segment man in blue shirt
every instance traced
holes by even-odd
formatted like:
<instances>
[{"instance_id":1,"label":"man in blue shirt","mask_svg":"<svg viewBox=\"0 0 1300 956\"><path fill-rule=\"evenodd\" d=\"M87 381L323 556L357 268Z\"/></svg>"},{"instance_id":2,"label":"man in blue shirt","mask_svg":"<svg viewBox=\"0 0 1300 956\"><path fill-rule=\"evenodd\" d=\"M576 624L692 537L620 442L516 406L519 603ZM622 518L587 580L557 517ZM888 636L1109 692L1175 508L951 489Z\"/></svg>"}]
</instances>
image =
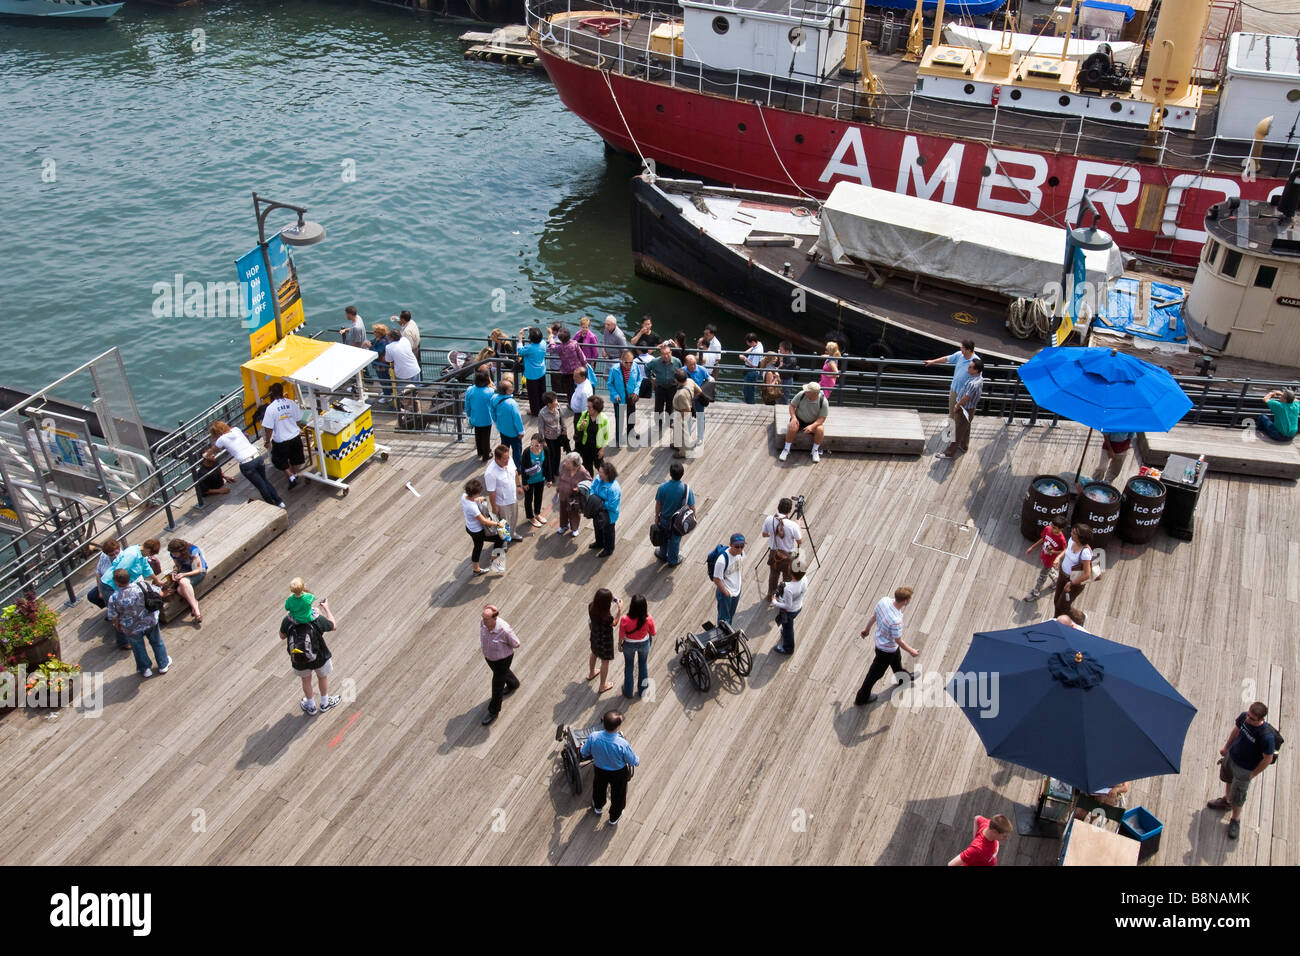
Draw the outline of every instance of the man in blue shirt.
<instances>
[{"instance_id":1,"label":"man in blue shirt","mask_svg":"<svg viewBox=\"0 0 1300 956\"><path fill-rule=\"evenodd\" d=\"M605 506L605 517L598 516L592 520L596 539L589 549L599 549L598 556L605 557L612 555L615 545L615 526L619 516L621 503L621 488L617 480L617 470L613 462L603 462L591 484L589 494L600 498Z\"/></svg>"},{"instance_id":2,"label":"man in blue shirt","mask_svg":"<svg viewBox=\"0 0 1300 956\"><path fill-rule=\"evenodd\" d=\"M621 352L619 362L612 364L607 377L607 389L615 410L614 442L621 445L624 434L631 434L635 427L635 407L644 375L642 363L635 361L634 353L628 348ZM626 425L622 425L625 417Z\"/></svg>"},{"instance_id":3,"label":"man in blue shirt","mask_svg":"<svg viewBox=\"0 0 1300 956\"><path fill-rule=\"evenodd\" d=\"M513 396L514 390L513 376L505 375L497 388L497 393L491 400L491 409L493 422L496 426L502 442L511 448L511 454L517 470L522 471L522 443L523 425L521 413Z\"/></svg>"},{"instance_id":4,"label":"man in blue shirt","mask_svg":"<svg viewBox=\"0 0 1300 956\"><path fill-rule=\"evenodd\" d=\"M594 768L592 804L592 812L598 816L602 813L608 790L610 797L609 826L616 826L626 805L627 787L632 774L631 768L639 765L639 760L626 739L618 730L623 721L623 715L617 710L610 710L603 715L602 722L603 729L590 734L581 749L581 756L592 760Z\"/></svg>"},{"instance_id":5,"label":"man in blue shirt","mask_svg":"<svg viewBox=\"0 0 1300 956\"><path fill-rule=\"evenodd\" d=\"M473 382L466 390L465 401L466 413L470 424L474 430L477 454L480 460L485 462L491 459L491 431L494 419L491 404L495 393L491 385L491 379L486 370L480 368L474 375Z\"/></svg>"},{"instance_id":6,"label":"man in blue shirt","mask_svg":"<svg viewBox=\"0 0 1300 956\"><path fill-rule=\"evenodd\" d=\"M949 415L954 416L958 398L964 385L969 377L969 364L976 356L974 340L968 338L961 341L960 350L949 355L925 361L926 366L946 363L954 366L954 372L949 394Z\"/></svg>"},{"instance_id":7,"label":"man in blue shirt","mask_svg":"<svg viewBox=\"0 0 1300 956\"><path fill-rule=\"evenodd\" d=\"M655 520L663 530L664 537L662 548L655 550L655 557L673 567L680 563L679 550L682 536L674 532L672 518L684 506L695 507L693 491L683 482L684 470L682 463L674 461L670 467L670 480L660 485L656 492L655 501Z\"/></svg>"},{"instance_id":8,"label":"man in blue shirt","mask_svg":"<svg viewBox=\"0 0 1300 956\"><path fill-rule=\"evenodd\" d=\"M101 597L111 595L117 588L114 572L124 568L128 573L128 584L134 584L137 580L146 579L156 584L160 584L152 566L139 545L133 545L121 550L111 564L108 570L101 575L99 591Z\"/></svg>"},{"instance_id":9,"label":"man in blue shirt","mask_svg":"<svg viewBox=\"0 0 1300 956\"><path fill-rule=\"evenodd\" d=\"M536 417L544 405L542 398L546 390L546 372L547 348L544 343L541 328L533 327L521 332L520 345L517 356L522 360L531 417Z\"/></svg>"}]
</instances>

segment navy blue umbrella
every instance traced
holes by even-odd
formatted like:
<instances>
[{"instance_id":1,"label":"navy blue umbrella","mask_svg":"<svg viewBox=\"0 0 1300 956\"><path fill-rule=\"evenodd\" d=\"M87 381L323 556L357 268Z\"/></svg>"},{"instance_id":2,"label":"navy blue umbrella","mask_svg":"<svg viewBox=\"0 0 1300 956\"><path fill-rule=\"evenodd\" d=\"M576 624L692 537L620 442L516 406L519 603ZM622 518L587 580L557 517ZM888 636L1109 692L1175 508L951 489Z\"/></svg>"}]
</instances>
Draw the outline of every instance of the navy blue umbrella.
<instances>
[{"instance_id":1,"label":"navy blue umbrella","mask_svg":"<svg viewBox=\"0 0 1300 956\"><path fill-rule=\"evenodd\" d=\"M1103 432L1166 432L1175 426L1194 405L1167 370L1111 348L1052 347L1041 350L1017 371L1036 404L1056 414ZM1091 437L1091 430L1083 450L1085 456ZM1076 481L1082 469L1082 455Z\"/></svg>"},{"instance_id":2,"label":"navy blue umbrella","mask_svg":"<svg viewBox=\"0 0 1300 956\"><path fill-rule=\"evenodd\" d=\"M946 687L978 734L989 755L1062 780L1088 793L1126 781L1179 771L1185 736L1196 709L1154 669L1141 651L1052 621L1012 629L976 633L959 672Z\"/></svg>"}]
</instances>

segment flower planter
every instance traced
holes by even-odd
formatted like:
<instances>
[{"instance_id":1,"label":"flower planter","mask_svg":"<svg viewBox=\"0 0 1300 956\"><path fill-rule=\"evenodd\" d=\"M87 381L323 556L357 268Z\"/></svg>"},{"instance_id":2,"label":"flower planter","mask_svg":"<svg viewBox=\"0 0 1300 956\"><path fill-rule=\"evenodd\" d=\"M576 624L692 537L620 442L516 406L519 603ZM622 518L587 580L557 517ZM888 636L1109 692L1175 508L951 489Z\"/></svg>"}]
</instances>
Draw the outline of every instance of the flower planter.
<instances>
[{"instance_id":1,"label":"flower planter","mask_svg":"<svg viewBox=\"0 0 1300 956\"><path fill-rule=\"evenodd\" d=\"M24 647L15 649L14 653L17 659L11 667L15 667L19 664L26 664L29 670L36 667L45 661L49 655L61 657L61 649L57 630L49 636Z\"/></svg>"}]
</instances>

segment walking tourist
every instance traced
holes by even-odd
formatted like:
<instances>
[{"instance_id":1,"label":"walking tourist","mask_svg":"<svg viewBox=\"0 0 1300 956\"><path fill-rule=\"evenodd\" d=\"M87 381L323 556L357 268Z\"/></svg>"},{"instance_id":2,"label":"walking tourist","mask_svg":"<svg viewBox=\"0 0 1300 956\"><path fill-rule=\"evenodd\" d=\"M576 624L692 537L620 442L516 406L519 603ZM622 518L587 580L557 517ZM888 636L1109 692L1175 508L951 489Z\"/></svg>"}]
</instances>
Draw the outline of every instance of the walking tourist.
<instances>
[{"instance_id":1,"label":"walking tourist","mask_svg":"<svg viewBox=\"0 0 1300 956\"><path fill-rule=\"evenodd\" d=\"M954 427L954 438L942 453L935 457L946 460L954 458L958 451L965 452L969 450L969 444L971 421L976 411L984 383L982 375L983 362L978 356L969 361L967 376L956 398L954 411L951 416Z\"/></svg>"},{"instance_id":2,"label":"walking tourist","mask_svg":"<svg viewBox=\"0 0 1300 956\"><path fill-rule=\"evenodd\" d=\"M799 368L798 361L793 352L793 345L789 340L784 340L778 345L779 367L782 390L782 401L787 404L792 400L794 393L794 376Z\"/></svg>"},{"instance_id":3,"label":"walking tourist","mask_svg":"<svg viewBox=\"0 0 1300 956\"><path fill-rule=\"evenodd\" d=\"M594 394L594 387L589 379L587 366L576 368L573 374L573 390L570 396L569 406L575 420L586 411L588 401Z\"/></svg>"},{"instance_id":4,"label":"walking tourist","mask_svg":"<svg viewBox=\"0 0 1300 956\"><path fill-rule=\"evenodd\" d=\"M1038 548L1041 567L1034 585L1023 600L1027 603L1037 601L1049 579L1055 587L1058 574L1056 563L1066 546L1066 520L1064 514L1056 515L1041 529L1039 538L1026 549L1025 554Z\"/></svg>"},{"instance_id":5,"label":"walking tourist","mask_svg":"<svg viewBox=\"0 0 1300 956\"><path fill-rule=\"evenodd\" d=\"M976 356L974 339L966 338L961 340L959 350L949 355L925 361L923 365L930 366L940 364L954 365L954 370L948 398L950 416L955 414L958 396L969 375L969 365Z\"/></svg>"},{"instance_id":6,"label":"walking tourist","mask_svg":"<svg viewBox=\"0 0 1300 956\"><path fill-rule=\"evenodd\" d=\"M675 374L682 364L672 353L672 346L666 343L659 346L657 357L648 363L646 371L653 383L654 391L654 411L656 416L660 416L671 409L672 398L676 389Z\"/></svg>"},{"instance_id":7,"label":"walking tourist","mask_svg":"<svg viewBox=\"0 0 1300 956\"><path fill-rule=\"evenodd\" d=\"M1010 819L1001 813L990 818L975 816L973 839L969 846L948 862L949 866L995 866L1000 841L1013 833Z\"/></svg>"},{"instance_id":8,"label":"walking tourist","mask_svg":"<svg viewBox=\"0 0 1300 956\"><path fill-rule=\"evenodd\" d=\"M822 374L819 381L823 394L829 401L832 390L837 384L840 370L839 365L841 358L840 348L837 342L831 341L826 343L823 359Z\"/></svg>"},{"instance_id":9,"label":"walking tourist","mask_svg":"<svg viewBox=\"0 0 1300 956\"><path fill-rule=\"evenodd\" d=\"M761 342L756 334L751 332L746 335L745 339L747 347L741 354L741 358L746 370L744 376L743 396L746 404L757 404L757 385L761 380L760 366L764 356L764 350Z\"/></svg>"},{"instance_id":10,"label":"walking tourist","mask_svg":"<svg viewBox=\"0 0 1300 956\"><path fill-rule=\"evenodd\" d=\"M790 565L789 578L780 585L772 603L777 612L776 619L781 629L781 637L773 651L787 655L793 654L795 642L794 621L800 612L807 592L806 565L801 556L796 556Z\"/></svg>"},{"instance_id":11,"label":"walking tourist","mask_svg":"<svg viewBox=\"0 0 1300 956\"><path fill-rule=\"evenodd\" d=\"M590 481L592 476L583 465L581 456L575 452L570 452L563 457L555 484L560 526L557 533L561 535L568 534L572 537L578 537L583 514L581 502L577 492L578 485L585 481Z\"/></svg>"},{"instance_id":12,"label":"walking tourist","mask_svg":"<svg viewBox=\"0 0 1300 956\"><path fill-rule=\"evenodd\" d=\"M706 370L713 376L715 368L722 356L722 346L717 336L715 327L710 324L705 327L702 337L704 341L702 360Z\"/></svg>"},{"instance_id":13,"label":"walking tourist","mask_svg":"<svg viewBox=\"0 0 1300 956\"><path fill-rule=\"evenodd\" d=\"M546 477L548 484L553 484L558 474L562 453L567 453L570 449L569 441L564 426L558 397L554 391L546 391L543 396L543 406L537 418L546 449Z\"/></svg>"},{"instance_id":14,"label":"walking tourist","mask_svg":"<svg viewBox=\"0 0 1300 956\"><path fill-rule=\"evenodd\" d=\"M678 530L674 518L687 509L695 509L695 496L689 486L683 481L685 467L675 460L669 467L670 478L657 488L655 498L655 521L662 530L663 543L655 552L655 557L673 568L680 563L680 547L682 535Z\"/></svg>"},{"instance_id":15,"label":"walking tourist","mask_svg":"<svg viewBox=\"0 0 1300 956\"><path fill-rule=\"evenodd\" d=\"M1216 810L1231 810L1227 833L1229 839L1238 839L1240 831L1240 817L1251 781L1274 762L1280 736L1274 727L1266 721L1269 709L1262 701L1254 701L1248 709L1237 717L1226 743L1219 751L1221 756L1219 778L1225 785L1224 796L1208 802L1208 808Z\"/></svg>"},{"instance_id":16,"label":"walking tourist","mask_svg":"<svg viewBox=\"0 0 1300 956\"><path fill-rule=\"evenodd\" d=\"M487 712L481 722L485 726L494 722L499 714L503 698L515 692L521 684L511 669L514 653L521 645L514 631L506 621L500 618L498 609L493 605L486 605L481 612L480 639L482 653L492 673L491 696Z\"/></svg>"},{"instance_id":17,"label":"walking tourist","mask_svg":"<svg viewBox=\"0 0 1300 956\"><path fill-rule=\"evenodd\" d=\"M729 546L724 549L720 546L715 549L710 574L716 593L718 623L732 624L742 591L742 570L746 540L744 534L736 533L731 536Z\"/></svg>"},{"instance_id":18,"label":"walking tourist","mask_svg":"<svg viewBox=\"0 0 1300 956\"><path fill-rule=\"evenodd\" d=\"M585 357L579 345L572 340L572 335L567 328L561 328L548 350L558 359L558 372L552 377L552 389L567 402L572 394L574 384L573 371L586 365Z\"/></svg>"},{"instance_id":19,"label":"walking tourist","mask_svg":"<svg viewBox=\"0 0 1300 956\"><path fill-rule=\"evenodd\" d=\"M620 443L635 430L635 410L638 399L643 373L641 364L634 361L634 353L629 349L624 349L620 354L617 362L612 363L607 378L607 391L613 405L615 418L614 431L615 440Z\"/></svg>"},{"instance_id":20,"label":"walking tourist","mask_svg":"<svg viewBox=\"0 0 1300 956\"><path fill-rule=\"evenodd\" d=\"M605 506L603 512L598 512L592 523L595 531L595 540L589 548L598 550L598 557L608 557L613 554L615 547L615 531L620 512L621 500L621 488L617 480L618 472L614 464L607 461L601 464L598 472L590 487L590 494L600 498Z\"/></svg>"},{"instance_id":21,"label":"walking tourist","mask_svg":"<svg viewBox=\"0 0 1300 956\"><path fill-rule=\"evenodd\" d=\"M627 337L619 326L617 318L613 315L606 315L604 322L604 326L601 336L601 340L605 362L598 367L598 374L603 374L618 362L619 358L628 345Z\"/></svg>"},{"instance_id":22,"label":"walking tourist","mask_svg":"<svg viewBox=\"0 0 1300 956\"><path fill-rule=\"evenodd\" d=\"M481 462L491 461L491 434L493 423L493 416L491 402L496 393L491 386L490 375L481 368L474 373L473 382L466 390L465 401L466 413L470 424L474 431L476 451Z\"/></svg>"},{"instance_id":23,"label":"walking tourist","mask_svg":"<svg viewBox=\"0 0 1300 956\"><path fill-rule=\"evenodd\" d=\"M649 615L646 597L640 593L632 596L627 613L620 619L618 635L618 650L624 657L623 697L629 698L642 696L649 685L648 660L652 640L656 633L654 619ZM634 685L634 670L636 670L636 680Z\"/></svg>"},{"instance_id":24,"label":"walking tourist","mask_svg":"<svg viewBox=\"0 0 1300 956\"><path fill-rule=\"evenodd\" d=\"M583 411L575 417L574 429L575 437L575 449L581 456L585 467L590 471L595 471L603 460L603 449L609 444L611 436L611 424L609 418L604 412L604 400L599 396L592 396L588 401ZM579 376L583 374L579 369Z\"/></svg>"},{"instance_id":25,"label":"walking tourist","mask_svg":"<svg viewBox=\"0 0 1300 956\"><path fill-rule=\"evenodd\" d=\"M153 677L153 672L145 645L147 641L153 652L159 675L167 673L173 663L164 645L158 625L159 611L147 608L146 593L152 598L162 599L160 594L147 580L141 579L132 584L130 571L120 567L112 572L115 590L108 601L108 619L114 626L118 635L118 647L132 650L137 671L142 678Z\"/></svg>"},{"instance_id":26,"label":"walking tourist","mask_svg":"<svg viewBox=\"0 0 1300 956\"><path fill-rule=\"evenodd\" d=\"M1092 528L1083 522L1072 526L1069 541L1057 557L1058 573L1055 590L1054 611L1056 615L1064 614L1082 593L1092 576L1094 552L1091 548Z\"/></svg>"},{"instance_id":27,"label":"walking tourist","mask_svg":"<svg viewBox=\"0 0 1300 956\"><path fill-rule=\"evenodd\" d=\"M614 630L622 616L622 604L608 588L597 589L593 601L588 605L589 619L589 644L590 648L588 681L596 680L597 676L597 663L599 660L599 674L598 695L613 689L614 685L607 680L609 664L614 658Z\"/></svg>"},{"instance_id":28,"label":"walking tourist","mask_svg":"<svg viewBox=\"0 0 1300 956\"><path fill-rule=\"evenodd\" d=\"M824 437L824 426L829 413L829 404L818 382L810 382L805 384L790 403L789 408L790 415L785 437L785 444L779 456L779 461L787 461L794 438L800 431L808 433L812 439L811 459L815 463L820 461L820 447Z\"/></svg>"},{"instance_id":29,"label":"walking tourist","mask_svg":"<svg viewBox=\"0 0 1300 956\"><path fill-rule=\"evenodd\" d=\"M333 708L341 702L341 696L328 694L328 678L332 671L332 654L324 638L324 633L336 629L336 621L325 598L319 602L319 613L305 620L293 612L285 616L281 622L279 634L285 641L293 669L297 672L301 682L303 696L300 701L300 707L305 714L312 716ZM319 705L313 697L312 680L314 674L320 693ZM301 585L300 578L291 583Z\"/></svg>"},{"instance_id":30,"label":"walking tourist","mask_svg":"<svg viewBox=\"0 0 1300 956\"><path fill-rule=\"evenodd\" d=\"M863 638L867 637L875 626L875 656L862 685L858 691L854 702L857 707L876 702L879 696L871 692L874 686L887 670L891 670L896 674L905 674L912 682L917 679L918 671L909 672L904 669L901 658L901 650L916 658L920 652L906 643L902 638L903 611L911 601L914 591L909 587L899 587L892 597L882 597L875 607L875 614L861 634Z\"/></svg>"},{"instance_id":31,"label":"walking tourist","mask_svg":"<svg viewBox=\"0 0 1300 956\"><path fill-rule=\"evenodd\" d=\"M258 491L265 502L284 508L285 504L267 478L263 459L241 430L233 429L224 421L216 421L210 427L209 432L213 442L213 448L225 451L238 465L241 473Z\"/></svg>"},{"instance_id":32,"label":"walking tourist","mask_svg":"<svg viewBox=\"0 0 1300 956\"><path fill-rule=\"evenodd\" d=\"M541 434L534 434L524 455L523 480L526 516L531 525L536 528L545 527L547 522L541 518L543 493L546 484L545 475L546 452Z\"/></svg>"},{"instance_id":33,"label":"walking tourist","mask_svg":"<svg viewBox=\"0 0 1300 956\"><path fill-rule=\"evenodd\" d=\"M579 347L585 360L585 364L593 369L602 352L600 340L591 327L591 318L583 315L579 320L579 330L574 336L574 341Z\"/></svg>"},{"instance_id":34,"label":"walking tourist","mask_svg":"<svg viewBox=\"0 0 1300 956\"><path fill-rule=\"evenodd\" d=\"M790 518L794 506L791 498L786 497L779 500L776 513L766 518L762 527L762 536L769 539L768 565L769 569L768 583L764 600L769 602L773 600L778 584L791 576L791 565L798 553L799 545L802 540L802 532L797 523Z\"/></svg>"},{"instance_id":35,"label":"walking tourist","mask_svg":"<svg viewBox=\"0 0 1300 956\"><path fill-rule=\"evenodd\" d=\"M490 405L493 419L502 443L508 445L516 470L522 466L522 437L524 429L519 407L513 395L515 386L512 375L505 375L497 387L497 393L491 400Z\"/></svg>"},{"instance_id":36,"label":"walking tourist","mask_svg":"<svg viewBox=\"0 0 1300 956\"><path fill-rule=\"evenodd\" d=\"M675 388L672 399L672 428L670 443L674 449L673 458L686 458L685 449L688 445L686 420L694 415L699 386L689 377L686 368L679 368L674 373L674 382Z\"/></svg>"},{"instance_id":37,"label":"walking tourist","mask_svg":"<svg viewBox=\"0 0 1300 956\"><path fill-rule=\"evenodd\" d=\"M1130 450L1135 433L1128 432L1103 432L1098 466L1091 475L1093 481L1102 481L1113 484L1121 472Z\"/></svg>"},{"instance_id":38,"label":"walking tourist","mask_svg":"<svg viewBox=\"0 0 1300 956\"><path fill-rule=\"evenodd\" d=\"M593 782L592 811L597 817L602 813L608 792L610 799L609 826L616 826L626 807L628 783L632 775L631 768L639 765L639 759L628 742L619 731L624 716L617 710L609 710L602 718L602 730L591 734L581 747L581 757L592 760L594 769Z\"/></svg>"},{"instance_id":39,"label":"walking tourist","mask_svg":"<svg viewBox=\"0 0 1300 956\"><path fill-rule=\"evenodd\" d=\"M523 486L521 476L510 455L510 450L508 446L501 444L494 449L494 460L486 466L483 481L484 487L490 498L493 513L504 519L512 537L518 526L517 520L518 500L523 494Z\"/></svg>"},{"instance_id":40,"label":"walking tourist","mask_svg":"<svg viewBox=\"0 0 1300 956\"><path fill-rule=\"evenodd\" d=\"M494 547L492 569L500 573L504 571L504 542L500 534L505 522L490 515L490 507L482 482L476 477L466 482L461 499L461 505L466 529L473 543L471 558L473 576L478 576L488 572L479 566L484 542L491 541Z\"/></svg>"},{"instance_id":41,"label":"walking tourist","mask_svg":"<svg viewBox=\"0 0 1300 956\"><path fill-rule=\"evenodd\" d=\"M529 414L536 418L544 404L543 399L546 389L546 347L541 329L535 326L521 330L520 337L519 357L522 361L529 407Z\"/></svg>"},{"instance_id":42,"label":"walking tourist","mask_svg":"<svg viewBox=\"0 0 1300 956\"><path fill-rule=\"evenodd\" d=\"M261 422L264 431L266 447L270 449L272 467L285 473L291 490L298 486L297 470L306 463L301 429L299 425L304 410L296 401L285 397L282 382L274 382L268 389L269 402Z\"/></svg>"}]
</instances>

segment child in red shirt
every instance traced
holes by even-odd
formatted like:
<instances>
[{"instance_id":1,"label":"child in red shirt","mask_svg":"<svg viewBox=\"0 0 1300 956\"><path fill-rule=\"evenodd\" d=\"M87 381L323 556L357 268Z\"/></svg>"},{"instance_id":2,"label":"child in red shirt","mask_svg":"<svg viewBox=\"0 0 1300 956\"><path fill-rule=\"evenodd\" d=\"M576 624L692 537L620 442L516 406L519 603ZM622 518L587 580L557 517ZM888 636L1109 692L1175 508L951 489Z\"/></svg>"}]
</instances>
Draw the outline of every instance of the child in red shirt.
<instances>
[{"instance_id":1,"label":"child in red shirt","mask_svg":"<svg viewBox=\"0 0 1300 956\"><path fill-rule=\"evenodd\" d=\"M949 862L948 866L996 866L999 840L1011 833L1011 823L1005 815L999 814L990 819L979 815L975 819L974 838L969 846Z\"/></svg>"},{"instance_id":2,"label":"child in red shirt","mask_svg":"<svg viewBox=\"0 0 1300 956\"><path fill-rule=\"evenodd\" d=\"M1048 581L1054 586L1059 572L1055 566L1055 559L1065 549L1067 541L1065 533L1066 521L1064 515L1057 515L1041 531L1039 540L1030 545L1025 554L1039 547L1041 567L1035 585L1023 600L1032 603L1038 599Z\"/></svg>"}]
</instances>

